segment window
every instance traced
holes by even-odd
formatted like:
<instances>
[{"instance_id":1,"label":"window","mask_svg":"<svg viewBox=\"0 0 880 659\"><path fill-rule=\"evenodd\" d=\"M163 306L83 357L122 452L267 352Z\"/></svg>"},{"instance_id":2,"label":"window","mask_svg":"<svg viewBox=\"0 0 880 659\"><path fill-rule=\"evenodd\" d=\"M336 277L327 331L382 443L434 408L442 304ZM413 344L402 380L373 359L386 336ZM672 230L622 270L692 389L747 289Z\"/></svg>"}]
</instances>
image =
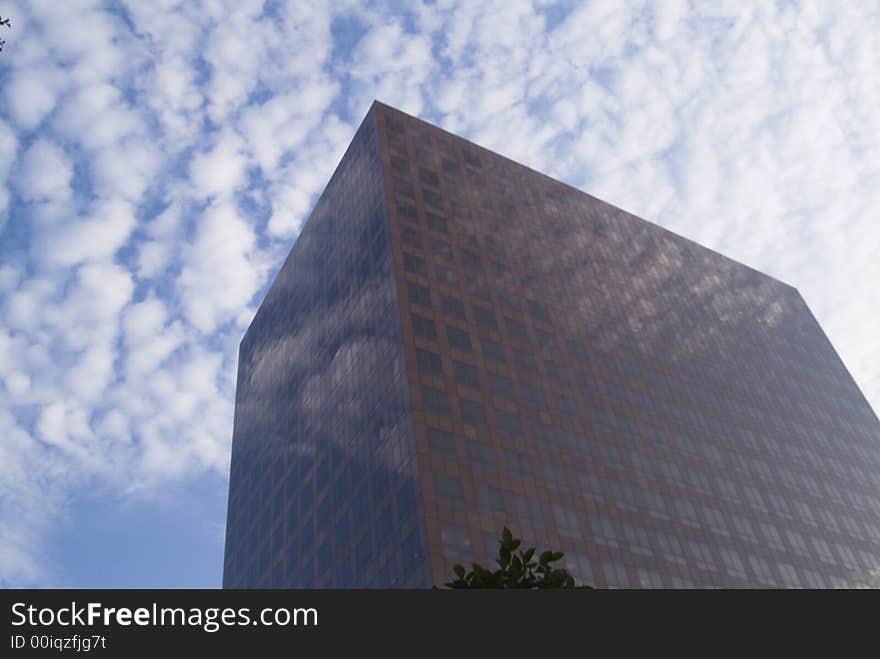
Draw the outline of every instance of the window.
<instances>
[{"instance_id":1,"label":"window","mask_svg":"<svg viewBox=\"0 0 880 659\"><path fill-rule=\"evenodd\" d=\"M504 410L496 409L495 412L499 432L504 435L509 437L518 438L522 436L522 430L519 418L515 413L509 412Z\"/></svg>"},{"instance_id":2,"label":"window","mask_svg":"<svg viewBox=\"0 0 880 659\"><path fill-rule=\"evenodd\" d=\"M685 563L685 557L683 549L677 537L671 534L658 531L657 536L660 546L665 558L671 562L680 563Z\"/></svg>"},{"instance_id":3,"label":"window","mask_svg":"<svg viewBox=\"0 0 880 659\"><path fill-rule=\"evenodd\" d=\"M611 520L601 515L591 515L589 521L594 543L617 547L618 545L617 535L615 531L614 526Z\"/></svg>"},{"instance_id":4,"label":"window","mask_svg":"<svg viewBox=\"0 0 880 659\"><path fill-rule=\"evenodd\" d=\"M557 345L554 335L539 328L536 331L536 335L538 342L542 349L550 351L557 351Z\"/></svg>"},{"instance_id":5,"label":"window","mask_svg":"<svg viewBox=\"0 0 880 659\"><path fill-rule=\"evenodd\" d=\"M479 270L483 268L481 257L477 253L467 249L461 248L460 253L463 266L468 269Z\"/></svg>"},{"instance_id":6,"label":"window","mask_svg":"<svg viewBox=\"0 0 880 659\"><path fill-rule=\"evenodd\" d=\"M434 258L446 262L451 262L453 259L453 252L450 244L442 240L435 239L431 241L431 253Z\"/></svg>"},{"instance_id":7,"label":"window","mask_svg":"<svg viewBox=\"0 0 880 659\"><path fill-rule=\"evenodd\" d=\"M459 397L459 405L463 424L478 426L484 425L486 421L485 412L481 402Z\"/></svg>"},{"instance_id":8,"label":"window","mask_svg":"<svg viewBox=\"0 0 880 659\"><path fill-rule=\"evenodd\" d=\"M485 338L480 338L480 342L483 354L486 359L489 360L502 363L506 363L506 359L503 346L498 342Z\"/></svg>"},{"instance_id":9,"label":"window","mask_svg":"<svg viewBox=\"0 0 880 659\"><path fill-rule=\"evenodd\" d=\"M748 555L748 561L752 569L759 581L767 585L773 585L775 582L771 568L768 562L764 559L753 555Z\"/></svg>"},{"instance_id":10,"label":"window","mask_svg":"<svg viewBox=\"0 0 880 659\"><path fill-rule=\"evenodd\" d=\"M471 351L471 342L470 335L465 331L450 325L447 325L447 337L450 347L463 351Z\"/></svg>"},{"instance_id":11,"label":"window","mask_svg":"<svg viewBox=\"0 0 880 659\"><path fill-rule=\"evenodd\" d=\"M523 495L517 495L516 500L517 511L518 515L525 523L534 528L544 528L544 515L539 501L531 497Z\"/></svg>"},{"instance_id":12,"label":"window","mask_svg":"<svg viewBox=\"0 0 880 659\"><path fill-rule=\"evenodd\" d=\"M418 216L416 207L413 204L399 203L396 206L397 213L402 219L413 222L417 221Z\"/></svg>"},{"instance_id":13,"label":"window","mask_svg":"<svg viewBox=\"0 0 880 659\"><path fill-rule=\"evenodd\" d=\"M493 448L489 445L483 442L476 440L469 440L467 446L469 459L472 466L481 468L487 470L495 470L495 453Z\"/></svg>"},{"instance_id":14,"label":"window","mask_svg":"<svg viewBox=\"0 0 880 659\"><path fill-rule=\"evenodd\" d=\"M419 178L421 182L435 187L439 185L439 178L436 172L430 170L425 168L419 167Z\"/></svg>"},{"instance_id":15,"label":"window","mask_svg":"<svg viewBox=\"0 0 880 659\"><path fill-rule=\"evenodd\" d=\"M396 176L392 176L392 186L395 192L404 196L410 197L414 197L415 191L414 187L410 181Z\"/></svg>"},{"instance_id":16,"label":"window","mask_svg":"<svg viewBox=\"0 0 880 659\"><path fill-rule=\"evenodd\" d=\"M477 485L477 502L478 508L483 514L492 515L506 515L506 511L503 493L501 489L488 485Z\"/></svg>"},{"instance_id":17,"label":"window","mask_svg":"<svg viewBox=\"0 0 880 659\"><path fill-rule=\"evenodd\" d=\"M604 495L600 480L594 475L590 473L578 473L578 481L582 495L592 500L600 501L604 501Z\"/></svg>"},{"instance_id":18,"label":"window","mask_svg":"<svg viewBox=\"0 0 880 659\"><path fill-rule=\"evenodd\" d=\"M731 516L735 532L742 538L749 541L757 542L757 537L751 522L746 518L738 514L732 513Z\"/></svg>"},{"instance_id":19,"label":"window","mask_svg":"<svg viewBox=\"0 0 880 659\"><path fill-rule=\"evenodd\" d=\"M546 486L554 489L565 490L567 489L567 482L564 469L561 465L553 462L545 462L543 465L543 474Z\"/></svg>"},{"instance_id":20,"label":"window","mask_svg":"<svg viewBox=\"0 0 880 659\"><path fill-rule=\"evenodd\" d=\"M557 504L553 504L553 511L557 529L562 534L567 535L580 536L580 524L577 514L573 509Z\"/></svg>"},{"instance_id":21,"label":"window","mask_svg":"<svg viewBox=\"0 0 880 659\"><path fill-rule=\"evenodd\" d=\"M771 493L767 495L770 499L772 507L779 515L787 518L791 518L791 511L785 499L775 494Z\"/></svg>"},{"instance_id":22,"label":"window","mask_svg":"<svg viewBox=\"0 0 880 659\"><path fill-rule=\"evenodd\" d=\"M624 465L623 459L620 448L613 444L602 441L596 442L596 444L601 461L609 465L623 467Z\"/></svg>"},{"instance_id":23,"label":"window","mask_svg":"<svg viewBox=\"0 0 880 659\"><path fill-rule=\"evenodd\" d=\"M411 303L423 306L430 307L431 305L431 298L430 289L429 289L414 282L408 282L408 296Z\"/></svg>"},{"instance_id":24,"label":"window","mask_svg":"<svg viewBox=\"0 0 880 659\"><path fill-rule=\"evenodd\" d=\"M464 320L466 320L464 303L461 299L450 296L441 296L441 308L445 314Z\"/></svg>"},{"instance_id":25,"label":"window","mask_svg":"<svg viewBox=\"0 0 880 659\"><path fill-rule=\"evenodd\" d=\"M550 323L550 314L546 305L535 300L528 300L528 307L530 315L535 319L545 323Z\"/></svg>"},{"instance_id":26,"label":"window","mask_svg":"<svg viewBox=\"0 0 880 659\"><path fill-rule=\"evenodd\" d=\"M426 220L428 228L439 233L448 234L448 228L446 219L435 213L429 211L426 214Z\"/></svg>"},{"instance_id":27,"label":"window","mask_svg":"<svg viewBox=\"0 0 880 659\"><path fill-rule=\"evenodd\" d=\"M448 459L455 459L455 445L453 433L428 426L427 431L428 446L432 454Z\"/></svg>"},{"instance_id":28,"label":"window","mask_svg":"<svg viewBox=\"0 0 880 659\"><path fill-rule=\"evenodd\" d=\"M676 463L665 460L658 460L657 462L660 472L664 477L667 480L677 484L682 484L681 473Z\"/></svg>"},{"instance_id":29,"label":"window","mask_svg":"<svg viewBox=\"0 0 880 659\"><path fill-rule=\"evenodd\" d=\"M576 420L579 414L579 406L576 400L568 396L560 394L557 397L555 402L558 413L563 419L567 419Z\"/></svg>"},{"instance_id":30,"label":"window","mask_svg":"<svg viewBox=\"0 0 880 659\"><path fill-rule=\"evenodd\" d=\"M434 268L437 280L442 283L452 286L456 284L458 280L458 275L456 271L438 264L435 264L435 268Z\"/></svg>"},{"instance_id":31,"label":"window","mask_svg":"<svg viewBox=\"0 0 880 659\"><path fill-rule=\"evenodd\" d=\"M647 531L641 527L628 524L624 524L624 533L629 549L632 553L647 556L653 556L653 551L649 539Z\"/></svg>"},{"instance_id":32,"label":"window","mask_svg":"<svg viewBox=\"0 0 880 659\"><path fill-rule=\"evenodd\" d=\"M789 586L799 586L799 581L796 570L792 565L780 561L777 566L784 582Z\"/></svg>"},{"instance_id":33,"label":"window","mask_svg":"<svg viewBox=\"0 0 880 659\"><path fill-rule=\"evenodd\" d=\"M740 484L746 499L751 506L762 511L766 511L767 509L766 505L759 491L755 488L746 484Z\"/></svg>"},{"instance_id":34,"label":"window","mask_svg":"<svg viewBox=\"0 0 880 659\"><path fill-rule=\"evenodd\" d=\"M404 260L404 270L409 273L419 276L426 277L427 273L424 258L404 252L403 256Z\"/></svg>"},{"instance_id":35,"label":"window","mask_svg":"<svg viewBox=\"0 0 880 659\"><path fill-rule=\"evenodd\" d=\"M475 320L480 326L492 329L497 329L497 322L494 314L491 310L478 306L474 306L473 309Z\"/></svg>"},{"instance_id":36,"label":"window","mask_svg":"<svg viewBox=\"0 0 880 659\"><path fill-rule=\"evenodd\" d=\"M547 403L544 391L540 386L526 382L522 382L521 385L523 391L523 395L527 403L541 410L548 410Z\"/></svg>"},{"instance_id":37,"label":"window","mask_svg":"<svg viewBox=\"0 0 880 659\"><path fill-rule=\"evenodd\" d=\"M443 200L442 196L438 193L432 190L428 189L422 189L422 195L424 200L427 205L437 208L443 208Z\"/></svg>"},{"instance_id":38,"label":"window","mask_svg":"<svg viewBox=\"0 0 880 659\"><path fill-rule=\"evenodd\" d=\"M433 475L434 487L437 498L445 502L455 504L464 504L461 482L458 478L443 473L435 472Z\"/></svg>"},{"instance_id":39,"label":"window","mask_svg":"<svg viewBox=\"0 0 880 659\"><path fill-rule=\"evenodd\" d=\"M420 372L435 375L442 375L442 364L440 355L430 351L419 348L417 348L416 352L418 368Z\"/></svg>"},{"instance_id":40,"label":"window","mask_svg":"<svg viewBox=\"0 0 880 659\"><path fill-rule=\"evenodd\" d=\"M479 381L476 367L470 364L455 360L453 362L455 380L460 385L467 386L472 388L479 389Z\"/></svg>"},{"instance_id":41,"label":"window","mask_svg":"<svg viewBox=\"0 0 880 659\"><path fill-rule=\"evenodd\" d=\"M718 493L721 497L729 501L736 502L738 499L738 495L736 487L731 481L723 478L717 478L715 482Z\"/></svg>"},{"instance_id":42,"label":"window","mask_svg":"<svg viewBox=\"0 0 880 659\"><path fill-rule=\"evenodd\" d=\"M687 540L688 551L696 566L703 569L710 570L715 570L716 568L713 556L709 545L703 542L695 540Z\"/></svg>"},{"instance_id":43,"label":"window","mask_svg":"<svg viewBox=\"0 0 880 659\"><path fill-rule=\"evenodd\" d=\"M651 516L661 519L669 519L669 513L666 501L662 495L656 492L647 490L643 492L643 497L647 506Z\"/></svg>"},{"instance_id":44,"label":"window","mask_svg":"<svg viewBox=\"0 0 880 659\"><path fill-rule=\"evenodd\" d=\"M541 421L536 419L528 420L528 426L531 433L540 446L544 448L556 448L556 437L553 429L548 425Z\"/></svg>"},{"instance_id":45,"label":"window","mask_svg":"<svg viewBox=\"0 0 880 659\"><path fill-rule=\"evenodd\" d=\"M690 501L684 499L676 498L673 501L676 513L680 521L689 526L696 527L700 526L695 507Z\"/></svg>"},{"instance_id":46,"label":"window","mask_svg":"<svg viewBox=\"0 0 880 659\"><path fill-rule=\"evenodd\" d=\"M770 547L779 550L785 550L781 537L777 529L769 523L759 522L758 525L761 532Z\"/></svg>"},{"instance_id":47,"label":"window","mask_svg":"<svg viewBox=\"0 0 880 659\"><path fill-rule=\"evenodd\" d=\"M629 510L635 510L636 506L636 501L635 494L631 486L627 482L616 480L611 482L611 489L615 504L619 507Z\"/></svg>"},{"instance_id":48,"label":"window","mask_svg":"<svg viewBox=\"0 0 880 659\"><path fill-rule=\"evenodd\" d=\"M559 385L564 386L568 386L569 380L565 370L561 365L549 361L545 363L545 369L549 379Z\"/></svg>"},{"instance_id":49,"label":"window","mask_svg":"<svg viewBox=\"0 0 880 659\"><path fill-rule=\"evenodd\" d=\"M424 385L421 387L423 401L428 412L437 416L443 417L448 416L450 412L448 398L444 392L428 386Z\"/></svg>"},{"instance_id":50,"label":"window","mask_svg":"<svg viewBox=\"0 0 880 659\"><path fill-rule=\"evenodd\" d=\"M442 168L446 173L451 174L460 174L460 168L459 164L449 159L444 158L441 163Z\"/></svg>"},{"instance_id":51,"label":"window","mask_svg":"<svg viewBox=\"0 0 880 659\"><path fill-rule=\"evenodd\" d=\"M810 588L819 589L823 589L828 588L828 585L819 573L804 568L804 573L807 583Z\"/></svg>"},{"instance_id":52,"label":"window","mask_svg":"<svg viewBox=\"0 0 880 659\"><path fill-rule=\"evenodd\" d=\"M835 561L829 545L823 539L814 537L811 540L816 552L821 560L834 565Z\"/></svg>"},{"instance_id":53,"label":"window","mask_svg":"<svg viewBox=\"0 0 880 659\"><path fill-rule=\"evenodd\" d=\"M602 565L607 584L609 588L630 588L630 583L625 566L621 564L608 561L603 561Z\"/></svg>"},{"instance_id":54,"label":"window","mask_svg":"<svg viewBox=\"0 0 880 659\"><path fill-rule=\"evenodd\" d=\"M401 239L403 243L420 249L422 247L422 243L420 235L417 230L410 227L403 227L401 230Z\"/></svg>"},{"instance_id":55,"label":"window","mask_svg":"<svg viewBox=\"0 0 880 659\"><path fill-rule=\"evenodd\" d=\"M511 476L525 479L529 479L533 478L533 472L530 458L525 454L510 450L505 452L507 468Z\"/></svg>"},{"instance_id":56,"label":"window","mask_svg":"<svg viewBox=\"0 0 880 659\"><path fill-rule=\"evenodd\" d=\"M598 387L596 382L591 373L584 371L576 371L575 376L576 382L578 387L582 392L595 394L598 393Z\"/></svg>"},{"instance_id":57,"label":"window","mask_svg":"<svg viewBox=\"0 0 880 659\"><path fill-rule=\"evenodd\" d=\"M525 324L518 320L506 317L504 319L506 329L509 336L513 339L525 342L529 342L529 336Z\"/></svg>"},{"instance_id":58,"label":"window","mask_svg":"<svg viewBox=\"0 0 880 659\"><path fill-rule=\"evenodd\" d=\"M515 398L515 394L512 380L505 376L493 373L489 373L489 382L493 397L497 399L506 400L511 400Z\"/></svg>"},{"instance_id":59,"label":"window","mask_svg":"<svg viewBox=\"0 0 880 659\"><path fill-rule=\"evenodd\" d=\"M537 372L537 363L535 358L531 353L519 350L514 350L514 356L516 365L525 370L531 372Z\"/></svg>"},{"instance_id":60,"label":"window","mask_svg":"<svg viewBox=\"0 0 880 659\"><path fill-rule=\"evenodd\" d=\"M397 156L392 156L390 160L393 169L398 172L405 173L409 173L409 164L407 160L401 157Z\"/></svg>"},{"instance_id":61,"label":"window","mask_svg":"<svg viewBox=\"0 0 880 659\"><path fill-rule=\"evenodd\" d=\"M722 548L721 551L722 559L729 575L739 578L744 578L746 576L742 562L739 555L734 549Z\"/></svg>"},{"instance_id":62,"label":"window","mask_svg":"<svg viewBox=\"0 0 880 659\"><path fill-rule=\"evenodd\" d=\"M851 549L847 546L839 543L835 543L834 546L838 554L841 558L844 566L851 570L858 570L858 565L855 556Z\"/></svg>"},{"instance_id":63,"label":"window","mask_svg":"<svg viewBox=\"0 0 880 659\"><path fill-rule=\"evenodd\" d=\"M432 341L436 341L437 339L436 328L433 320L421 316L417 314L413 313L411 317L414 335L418 337Z\"/></svg>"},{"instance_id":64,"label":"window","mask_svg":"<svg viewBox=\"0 0 880 659\"><path fill-rule=\"evenodd\" d=\"M465 276L465 285L466 291L472 296L487 301L491 300L490 290L487 283L478 278L470 276Z\"/></svg>"},{"instance_id":65,"label":"window","mask_svg":"<svg viewBox=\"0 0 880 659\"><path fill-rule=\"evenodd\" d=\"M498 293L502 306L507 310L513 312L521 312L521 305L518 298L515 293L502 288Z\"/></svg>"},{"instance_id":66,"label":"window","mask_svg":"<svg viewBox=\"0 0 880 659\"><path fill-rule=\"evenodd\" d=\"M451 560L456 560L460 562L468 562L472 560L473 556L473 550L469 530L465 527L447 522L441 522L441 544L444 557Z\"/></svg>"},{"instance_id":67,"label":"window","mask_svg":"<svg viewBox=\"0 0 880 659\"><path fill-rule=\"evenodd\" d=\"M704 473L697 469L692 468L687 471L688 478L693 487L702 494L712 494L711 486L708 479Z\"/></svg>"},{"instance_id":68,"label":"window","mask_svg":"<svg viewBox=\"0 0 880 659\"><path fill-rule=\"evenodd\" d=\"M652 570L642 569L638 569L639 588L649 588L660 589L664 587L660 575Z\"/></svg>"}]
</instances>

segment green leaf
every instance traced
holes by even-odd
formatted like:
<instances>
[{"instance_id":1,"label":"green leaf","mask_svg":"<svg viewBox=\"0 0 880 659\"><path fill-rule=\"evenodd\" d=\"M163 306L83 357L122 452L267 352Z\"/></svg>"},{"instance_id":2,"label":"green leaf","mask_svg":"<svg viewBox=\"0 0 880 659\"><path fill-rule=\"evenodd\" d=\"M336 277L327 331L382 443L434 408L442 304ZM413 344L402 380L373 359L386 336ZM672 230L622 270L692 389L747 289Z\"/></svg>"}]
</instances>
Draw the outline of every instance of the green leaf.
<instances>
[{"instance_id":1,"label":"green leaf","mask_svg":"<svg viewBox=\"0 0 880 659\"><path fill-rule=\"evenodd\" d=\"M513 556L511 563L511 571L517 574L521 573L523 565L519 557Z\"/></svg>"},{"instance_id":2,"label":"green leaf","mask_svg":"<svg viewBox=\"0 0 880 659\"><path fill-rule=\"evenodd\" d=\"M460 578L464 578L466 572L464 567L463 566L459 564L455 564L453 567L453 572Z\"/></svg>"}]
</instances>

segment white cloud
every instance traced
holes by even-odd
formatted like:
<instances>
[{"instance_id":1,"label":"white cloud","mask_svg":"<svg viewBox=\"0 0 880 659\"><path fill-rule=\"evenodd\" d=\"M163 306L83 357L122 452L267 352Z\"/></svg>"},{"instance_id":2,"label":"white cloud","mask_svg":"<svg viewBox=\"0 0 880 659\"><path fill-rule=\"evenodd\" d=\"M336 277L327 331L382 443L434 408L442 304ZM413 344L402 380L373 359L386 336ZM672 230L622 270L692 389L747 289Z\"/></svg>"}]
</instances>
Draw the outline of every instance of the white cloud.
<instances>
[{"instance_id":1,"label":"white cloud","mask_svg":"<svg viewBox=\"0 0 880 659\"><path fill-rule=\"evenodd\" d=\"M277 187L273 198L273 211L267 229L270 234L279 236L295 234L300 228L311 206L312 195L307 191L292 185L282 185Z\"/></svg>"},{"instance_id":2,"label":"white cloud","mask_svg":"<svg viewBox=\"0 0 880 659\"><path fill-rule=\"evenodd\" d=\"M59 227L51 226L44 229L43 239L36 247L37 257L54 266L73 266L85 261L111 259L128 240L135 226L134 209L130 203L117 199L102 202L85 218L71 221Z\"/></svg>"},{"instance_id":3,"label":"white cloud","mask_svg":"<svg viewBox=\"0 0 880 659\"><path fill-rule=\"evenodd\" d=\"M73 172L70 163L59 146L48 139L41 138L28 148L21 159L21 164L18 170L17 183L22 196L29 201L64 201L68 199L71 193L70 184Z\"/></svg>"},{"instance_id":4,"label":"white cloud","mask_svg":"<svg viewBox=\"0 0 880 659\"><path fill-rule=\"evenodd\" d=\"M99 81L81 88L65 101L53 123L55 128L68 139L77 141L85 148L97 150L111 147L132 134L143 134L144 128L138 114L125 103L121 90L109 82Z\"/></svg>"},{"instance_id":5,"label":"white cloud","mask_svg":"<svg viewBox=\"0 0 880 659\"><path fill-rule=\"evenodd\" d=\"M243 144L241 138L231 130L226 130L219 136L213 148L195 155L190 166L190 175L197 194L200 198L230 197L244 185L246 169L248 162L247 154L243 150Z\"/></svg>"},{"instance_id":6,"label":"white cloud","mask_svg":"<svg viewBox=\"0 0 880 659\"><path fill-rule=\"evenodd\" d=\"M187 250L179 280L184 313L190 322L202 332L211 332L225 321L238 315L241 309L247 307L262 283L267 268L254 253L255 237L253 229L229 203L210 206L199 219L194 240Z\"/></svg>"},{"instance_id":7,"label":"white cloud","mask_svg":"<svg viewBox=\"0 0 880 659\"><path fill-rule=\"evenodd\" d=\"M9 196L6 181L14 160L18 146L18 142L12 130L4 121L0 120L0 232L2 232L6 219L6 210L8 206Z\"/></svg>"},{"instance_id":8,"label":"white cloud","mask_svg":"<svg viewBox=\"0 0 880 659\"><path fill-rule=\"evenodd\" d=\"M103 194L109 197L119 196L133 202L138 201L153 182L160 169L162 162L162 156L155 146L140 138L135 138L118 143L111 147L98 151L91 164L96 184Z\"/></svg>"},{"instance_id":9,"label":"white cloud","mask_svg":"<svg viewBox=\"0 0 880 659\"><path fill-rule=\"evenodd\" d=\"M4 96L9 104L11 112L16 122L25 130L31 130L38 126L55 106L59 84L59 76L57 72L27 70L18 72L6 87Z\"/></svg>"}]
</instances>

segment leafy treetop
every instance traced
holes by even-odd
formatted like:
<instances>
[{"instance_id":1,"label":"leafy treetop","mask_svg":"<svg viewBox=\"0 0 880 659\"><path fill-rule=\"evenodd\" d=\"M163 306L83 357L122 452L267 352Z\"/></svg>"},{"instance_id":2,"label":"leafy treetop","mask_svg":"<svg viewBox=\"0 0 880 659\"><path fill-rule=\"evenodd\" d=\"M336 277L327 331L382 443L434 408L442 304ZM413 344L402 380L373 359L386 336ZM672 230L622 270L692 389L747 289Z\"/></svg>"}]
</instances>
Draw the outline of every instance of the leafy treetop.
<instances>
[{"instance_id":1,"label":"leafy treetop","mask_svg":"<svg viewBox=\"0 0 880 659\"><path fill-rule=\"evenodd\" d=\"M545 551L535 560L536 548L530 548L524 551L521 547L521 540L514 537L508 528L504 526L497 561L499 569L491 571L476 563L472 563L472 570L467 572L462 565L457 564L452 567L457 579L444 584L451 589L529 589L576 588L574 579L564 568L554 568L551 564L559 560L565 555L561 552Z\"/></svg>"}]
</instances>

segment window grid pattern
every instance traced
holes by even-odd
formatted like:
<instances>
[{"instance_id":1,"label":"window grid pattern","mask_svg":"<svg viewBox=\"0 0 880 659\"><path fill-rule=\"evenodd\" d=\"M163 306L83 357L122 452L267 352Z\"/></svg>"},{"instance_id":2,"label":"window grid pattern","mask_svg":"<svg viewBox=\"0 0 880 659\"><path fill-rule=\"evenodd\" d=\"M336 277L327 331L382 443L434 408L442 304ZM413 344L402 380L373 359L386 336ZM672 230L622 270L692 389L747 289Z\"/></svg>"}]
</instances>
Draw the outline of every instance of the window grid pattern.
<instances>
[{"instance_id":1,"label":"window grid pattern","mask_svg":"<svg viewBox=\"0 0 880 659\"><path fill-rule=\"evenodd\" d=\"M483 537L501 521L486 513L486 486L503 491L512 530L524 529L534 541L586 559L595 585L663 587L810 586L819 574L828 585L880 586L880 426L796 290L582 193L392 109L380 105L379 124L397 277L430 289L434 303L427 309L399 288L408 366L415 363L416 348L437 349L445 363L439 381L409 368L417 437L423 432L419 386L429 383L448 397L450 413L446 419L430 418L454 436L459 462L441 465L427 454L419 467L425 473L446 468L462 480L467 515L426 493L430 537L447 520L469 530L474 561L482 559ZM439 328L436 344L428 345L406 325L410 310L422 312ZM451 558L432 548L434 583L442 583L450 572ZM406 173L395 172L388 164L393 157L411 163ZM424 258L425 272L405 267L414 257ZM492 447L473 460L469 446Z\"/></svg>"}]
</instances>

